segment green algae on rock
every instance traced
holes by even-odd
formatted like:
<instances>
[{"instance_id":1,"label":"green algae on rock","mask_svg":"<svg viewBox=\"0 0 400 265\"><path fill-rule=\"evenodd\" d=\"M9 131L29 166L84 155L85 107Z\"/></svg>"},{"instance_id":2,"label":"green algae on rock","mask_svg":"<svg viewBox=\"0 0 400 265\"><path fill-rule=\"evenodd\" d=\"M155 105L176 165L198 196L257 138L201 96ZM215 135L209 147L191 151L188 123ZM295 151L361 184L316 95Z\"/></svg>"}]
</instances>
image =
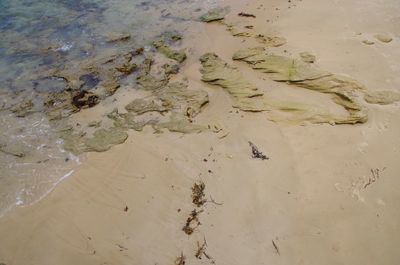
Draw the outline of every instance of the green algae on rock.
<instances>
[{"instance_id":1,"label":"green algae on rock","mask_svg":"<svg viewBox=\"0 0 400 265\"><path fill-rule=\"evenodd\" d=\"M200 112L202 107L209 102L208 94L202 90L192 90L188 88L188 84L181 82L169 83L163 87L153 91L152 94L144 98L139 98L134 100L124 107L129 113L119 113L117 109L107 115L110 119L114 120L114 126L124 128L133 129L140 132L147 125L151 125L157 132L165 128L172 132L191 133L199 132L204 130L206 126L196 125L192 123L191 118L195 117ZM160 114L156 116L144 115L147 113ZM163 115L167 112L171 112L171 115Z\"/></svg>"},{"instance_id":2,"label":"green algae on rock","mask_svg":"<svg viewBox=\"0 0 400 265\"><path fill-rule=\"evenodd\" d=\"M279 47L286 44L286 39L282 37L276 36L269 36L262 34L253 33L253 32L248 30L248 28L242 29L240 29L234 25L233 24L223 23L226 27L227 31L229 31L233 37L240 37L253 38L258 42L262 44L266 47Z\"/></svg>"},{"instance_id":3,"label":"green algae on rock","mask_svg":"<svg viewBox=\"0 0 400 265\"><path fill-rule=\"evenodd\" d=\"M28 100L24 100L16 105L10 109L13 113L15 113L17 117L24 117L32 113L34 105L31 99L26 99Z\"/></svg>"},{"instance_id":4,"label":"green algae on rock","mask_svg":"<svg viewBox=\"0 0 400 265\"><path fill-rule=\"evenodd\" d=\"M370 91L365 93L364 98L365 101L371 104L375 104L386 105L394 103L400 101L400 93L393 91Z\"/></svg>"},{"instance_id":5,"label":"green algae on rock","mask_svg":"<svg viewBox=\"0 0 400 265\"><path fill-rule=\"evenodd\" d=\"M262 95L262 93L258 91L257 87L248 81L244 78L240 71L235 68L230 66L222 60L214 53L207 53L200 57L202 67L201 71L202 75L201 79L205 82L223 87L235 98L241 98L243 97L250 98Z\"/></svg>"},{"instance_id":6,"label":"green algae on rock","mask_svg":"<svg viewBox=\"0 0 400 265\"><path fill-rule=\"evenodd\" d=\"M259 54L254 54L254 49L252 53L247 53L244 51L239 51L233 55L233 59L247 62L253 69L266 73L273 80L283 82L288 82L289 84L323 93L330 94L335 103L345 108L349 114L347 118L333 119L335 123L347 123L351 124L358 123L363 123L367 121L367 115L363 106L358 103L356 99L355 93L364 91L365 87L360 84L356 81L348 77L333 74L319 69L310 64L289 57L271 54L267 54L261 51Z\"/></svg>"},{"instance_id":7,"label":"green algae on rock","mask_svg":"<svg viewBox=\"0 0 400 265\"><path fill-rule=\"evenodd\" d=\"M308 63L314 63L316 59L315 55L312 54L308 52L303 52L299 53L299 54L303 62Z\"/></svg>"},{"instance_id":8,"label":"green algae on rock","mask_svg":"<svg viewBox=\"0 0 400 265\"><path fill-rule=\"evenodd\" d=\"M125 76L133 72L138 67L133 61L133 56L131 52L123 52L123 53L105 56L101 58L91 58L80 62L78 66L70 65L62 69L55 70L47 75L51 78L58 78L64 80L66 85L64 89L60 92L50 92L44 102L47 109L47 113L50 119L58 119L69 116L73 113L78 111L83 108L89 108L95 106L101 100L114 94L116 90L120 87L120 79Z\"/></svg>"},{"instance_id":9,"label":"green algae on rock","mask_svg":"<svg viewBox=\"0 0 400 265\"><path fill-rule=\"evenodd\" d=\"M131 37L132 36L128 33L110 32L108 32L105 36L107 42L113 42L126 41L130 39Z\"/></svg>"},{"instance_id":10,"label":"green algae on rock","mask_svg":"<svg viewBox=\"0 0 400 265\"><path fill-rule=\"evenodd\" d=\"M128 137L128 134L124 131L120 129L113 127L107 130L102 128L97 130L94 132L92 137L85 140L85 143L88 149L86 150L90 151L101 152L109 150L113 145L116 145L124 143Z\"/></svg>"},{"instance_id":11,"label":"green algae on rock","mask_svg":"<svg viewBox=\"0 0 400 265\"><path fill-rule=\"evenodd\" d=\"M221 8L223 7L218 7L213 9L212 9L205 14L200 17L200 20L203 22L211 22L216 21L223 20L225 17L229 12L229 8L227 7Z\"/></svg>"},{"instance_id":12,"label":"green algae on rock","mask_svg":"<svg viewBox=\"0 0 400 265\"><path fill-rule=\"evenodd\" d=\"M181 63L187 58L186 54L184 50L174 50L165 44L164 40L159 40L154 42L153 43L154 47L158 50L157 51L161 53L167 57L167 58L172 59L180 63Z\"/></svg>"},{"instance_id":13,"label":"green algae on rock","mask_svg":"<svg viewBox=\"0 0 400 265\"><path fill-rule=\"evenodd\" d=\"M187 134L192 133L199 133L207 130L208 129L206 126L193 124L193 123L188 120L184 115L176 113L172 113L172 114L169 120L165 122L161 122L153 125L152 126L156 131L157 132L161 132L162 129L167 129L171 132L178 132Z\"/></svg>"},{"instance_id":14,"label":"green algae on rock","mask_svg":"<svg viewBox=\"0 0 400 265\"><path fill-rule=\"evenodd\" d=\"M125 142L129 135L123 130L119 128L113 127L112 128L106 129L103 128L96 130L90 138L86 137L86 133L82 132L75 133L72 128L69 128L59 132L60 136L64 141L64 148L69 151L73 152L75 154L80 154L84 152L103 152L109 150L113 146Z\"/></svg>"},{"instance_id":15,"label":"green algae on rock","mask_svg":"<svg viewBox=\"0 0 400 265\"><path fill-rule=\"evenodd\" d=\"M148 112L154 112L152 111L159 112L163 112L169 110L169 109L163 106L161 105L163 104L158 103L154 100L148 100L140 98L141 99L136 99L132 101L132 102L125 106L125 109L129 112L133 112L139 115Z\"/></svg>"}]
</instances>

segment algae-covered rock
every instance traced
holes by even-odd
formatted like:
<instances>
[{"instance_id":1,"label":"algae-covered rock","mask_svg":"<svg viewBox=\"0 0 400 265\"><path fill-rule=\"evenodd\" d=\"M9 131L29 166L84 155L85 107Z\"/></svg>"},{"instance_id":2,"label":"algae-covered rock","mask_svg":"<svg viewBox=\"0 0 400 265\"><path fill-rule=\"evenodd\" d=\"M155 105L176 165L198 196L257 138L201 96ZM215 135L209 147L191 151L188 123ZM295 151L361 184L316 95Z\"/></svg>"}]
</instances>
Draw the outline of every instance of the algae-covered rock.
<instances>
[{"instance_id":1,"label":"algae-covered rock","mask_svg":"<svg viewBox=\"0 0 400 265\"><path fill-rule=\"evenodd\" d=\"M262 34L253 33L253 32L248 30L248 27L245 27L245 29L238 28L238 27L232 24L223 23L226 25L226 29L230 32L232 36L236 37L240 37L253 38L260 43L264 45L264 47L279 47L286 44L286 39L282 37L276 36L269 36Z\"/></svg>"},{"instance_id":2,"label":"algae-covered rock","mask_svg":"<svg viewBox=\"0 0 400 265\"><path fill-rule=\"evenodd\" d=\"M303 62L308 63L314 63L316 59L315 55L312 54L308 52L302 52L299 54Z\"/></svg>"},{"instance_id":3,"label":"algae-covered rock","mask_svg":"<svg viewBox=\"0 0 400 265\"><path fill-rule=\"evenodd\" d=\"M87 151L103 152L108 150L114 145L121 144L125 142L128 137L128 134L124 131L120 129L116 128L111 128L107 130L105 129L99 129L95 131L92 137L85 140L85 144L87 148Z\"/></svg>"},{"instance_id":4,"label":"algae-covered rock","mask_svg":"<svg viewBox=\"0 0 400 265\"><path fill-rule=\"evenodd\" d=\"M186 54L184 50L174 50L167 46L163 40L158 40L160 41L155 41L153 44L157 51L165 55L167 58L175 60L180 63L182 63L186 58Z\"/></svg>"},{"instance_id":5,"label":"algae-covered rock","mask_svg":"<svg viewBox=\"0 0 400 265\"><path fill-rule=\"evenodd\" d=\"M393 40L391 36L387 34L376 34L374 37L378 40L384 43L388 43L392 41Z\"/></svg>"},{"instance_id":6,"label":"algae-covered rock","mask_svg":"<svg viewBox=\"0 0 400 265\"><path fill-rule=\"evenodd\" d=\"M163 106L166 108L168 107L176 112L178 112L190 118L194 117L200 112L202 107L209 102L209 98L207 92L200 90L192 90L188 89L188 84L181 82L175 82L173 83L169 83L165 88L158 91L154 94L155 98L156 98L163 102Z\"/></svg>"},{"instance_id":7,"label":"algae-covered rock","mask_svg":"<svg viewBox=\"0 0 400 265\"><path fill-rule=\"evenodd\" d=\"M83 60L77 65L66 65L62 68L54 70L47 74L45 78L63 80L65 87L62 91L49 93L44 102L45 107L50 119L58 119L66 117L83 108L89 108L94 106L101 100L114 94L116 90L120 87L120 81L122 77L133 72L138 67L133 61L133 56L131 52L124 52L119 54L105 55L103 57L89 58Z\"/></svg>"},{"instance_id":8,"label":"algae-covered rock","mask_svg":"<svg viewBox=\"0 0 400 265\"><path fill-rule=\"evenodd\" d=\"M371 104L375 104L386 105L394 103L398 101L400 101L400 93L393 91L368 91L364 96L364 100L369 103Z\"/></svg>"},{"instance_id":9,"label":"algae-covered rock","mask_svg":"<svg viewBox=\"0 0 400 265\"><path fill-rule=\"evenodd\" d=\"M355 96L355 92L360 91L364 91L366 88L353 79L338 75L333 74L322 70L312 65L289 57L271 54L267 54L261 51L256 55L253 49L251 52L239 51L233 55L233 59L245 61L254 69L266 73L272 79L276 81L283 81L296 86L301 87L323 93L330 94L335 103L345 108L349 114L347 118L339 118L331 119L338 123L364 123L367 119L367 115L363 106L358 103Z\"/></svg>"},{"instance_id":10,"label":"algae-covered rock","mask_svg":"<svg viewBox=\"0 0 400 265\"><path fill-rule=\"evenodd\" d=\"M88 127L90 127L99 128L101 125L102 121L101 120L99 121L92 121L88 122Z\"/></svg>"},{"instance_id":11,"label":"algae-covered rock","mask_svg":"<svg viewBox=\"0 0 400 265\"><path fill-rule=\"evenodd\" d=\"M20 158L25 157L28 151L28 147L27 149L22 142L14 143L12 143L8 142L8 143L1 141L0 144L0 152L4 153L5 154L14 156Z\"/></svg>"},{"instance_id":12,"label":"algae-covered rock","mask_svg":"<svg viewBox=\"0 0 400 265\"><path fill-rule=\"evenodd\" d=\"M64 140L64 148L67 150L76 154L80 154L84 152L101 152L109 150L113 146L125 142L128 137L128 135L123 129L113 127L109 129L99 129L94 132L92 137L88 138L85 132L74 132L73 128L68 128L59 132L60 137Z\"/></svg>"},{"instance_id":13,"label":"algae-covered rock","mask_svg":"<svg viewBox=\"0 0 400 265\"><path fill-rule=\"evenodd\" d=\"M257 87L245 79L241 73L235 68L230 66L222 60L215 54L211 53L207 53L200 57L200 59L202 66L201 72L202 74L202 81L212 84L220 86L226 89L233 97L238 98L246 97L249 98L259 96L263 94L258 91Z\"/></svg>"},{"instance_id":14,"label":"algae-covered rock","mask_svg":"<svg viewBox=\"0 0 400 265\"><path fill-rule=\"evenodd\" d=\"M221 8L223 7L218 7L213 9L212 9L205 14L200 17L200 20L203 22L211 22L221 20L223 20L225 16L229 13L229 9L227 7Z\"/></svg>"},{"instance_id":15,"label":"algae-covered rock","mask_svg":"<svg viewBox=\"0 0 400 265\"><path fill-rule=\"evenodd\" d=\"M263 44L267 47L279 47L285 44L286 44L286 39L282 37L276 36L266 36L262 34L257 34L259 35L255 35L255 39L259 42Z\"/></svg>"},{"instance_id":16,"label":"algae-covered rock","mask_svg":"<svg viewBox=\"0 0 400 265\"><path fill-rule=\"evenodd\" d=\"M208 129L206 126L198 125L194 124L187 119L186 117L181 114L179 114L173 113L171 116L169 121L158 123L153 125L153 128L158 132L162 130L163 129L167 129L171 132L178 132L187 134L190 133L199 133Z\"/></svg>"},{"instance_id":17,"label":"algae-covered rock","mask_svg":"<svg viewBox=\"0 0 400 265\"><path fill-rule=\"evenodd\" d=\"M17 117L24 117L33 112L33 109L34 105L32 101L33 100L28 99L16 104L16 105L11 108L11 111L16 114Z\"/></svg>"},{"instance_id":18,"label":"algae-covered rock","mask_svg":"<svg viewBox=\"0 0 400 265\"><path fill-rule=\"evenodd\" d=\"M107 42L112 42L125 41L130 39L131 37L131 35L127 33L111 32L109 32L105 35Z\"/></svg>"},{"instance_id":19,"label":"algae-covered rock","mask_svg":"<svg viewBox=\"0 0 400 265\"><path fill-rule=\"evenodd\" d=\"M114 126L118 128L128 129L132 129L136 131L142 131L145 126L148 125L152 125L158 123L158 119L149 118L140 120L136 114L130 112L126 113L119 113L117 109L116 109L111 112L106 116L114 121Z\"/></svg>"},{"instance_id":20,"label":"algae-covered rock","mask_svg":"<svg viewBox=\"0 0 400 265\"><path fill-rule=\"evenodd\" d=\"M165 75L170 76L168 75L177 74L179 73L179 65L175 64L164 64L162 67L164 70Z\"/></svg>"},{"instance_id":21,"label":"algae-covered rock","mask_svg":"<svg viewBox=\"0 0 400 265\"><path fill-rule=\"evenodd\" d=\"M144 74L137 77L137 83L142 89L152 91L159 89L163 87L167 84L168 84L168 79L165 77L156 77L152 75L148 74Z\"/></svg>"},{"instance_id":22,"label":"algae-covered rock","mask_svg":"<svg viewBox=\"0 0 400 265\"><path fill-rule=\"evenodd\" d=\"M155 102L154 100L136 99L124 107L129 112L134 112L139 115L148 112L154 112L152 111L160 112L164 112L170 109L164 106L160 103Z\"/></svg>"}]
</instances>

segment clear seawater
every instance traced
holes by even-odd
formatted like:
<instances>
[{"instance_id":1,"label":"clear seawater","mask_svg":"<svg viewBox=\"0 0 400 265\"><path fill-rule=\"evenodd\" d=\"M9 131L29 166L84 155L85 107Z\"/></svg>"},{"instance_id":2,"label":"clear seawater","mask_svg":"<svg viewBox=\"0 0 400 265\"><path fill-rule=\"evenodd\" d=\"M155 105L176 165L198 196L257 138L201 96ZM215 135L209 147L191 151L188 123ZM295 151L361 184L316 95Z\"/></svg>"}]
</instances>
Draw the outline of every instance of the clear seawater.
<instances>
[{"instance_id":1,"label":"clear seawater","mask_svg":"<svg viewBox=\"0 0 400 265\"><path fill-rule=\"evenodd\" d=\"M19 205L27 205L39 200L64 178L72 173L79 163L79 158L63 150L61 141L56 135L45 115L40 111L25 117L18 117L8 109L22 100L31 99L36 105L40 105L41 93L59 89L56 83L47 83L42 80L46 72L71 63L78 63L86 58L94 57L110 49L123 49L127 46L139 47L147 44L155 37L167 31L176 31L184 34L186 29L192 26L199 16L219 4L217 0L208 1L204 0L0 0L0 144L5 143L17 146L23 149L26 155L21 158L0 151L0 216ZM126 33L131 35L130 40L116 44L106 42L108 33Z\"/></svg>"}]
</instances>

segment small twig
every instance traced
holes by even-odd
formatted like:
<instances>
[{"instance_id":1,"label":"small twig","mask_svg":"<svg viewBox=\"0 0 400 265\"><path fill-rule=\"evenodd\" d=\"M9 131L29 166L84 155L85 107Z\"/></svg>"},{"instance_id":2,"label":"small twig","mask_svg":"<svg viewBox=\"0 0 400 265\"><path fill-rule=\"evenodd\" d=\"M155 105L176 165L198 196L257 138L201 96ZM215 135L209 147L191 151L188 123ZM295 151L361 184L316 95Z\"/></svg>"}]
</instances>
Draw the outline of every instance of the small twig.
<instances>
[{"instance_id":1,"label":"small twig","mask_svg":"<svg viewBox=\"0 0 400 265\"><path fill-rule=\"evenodd\" d=\"M205 252L207 245L207 243L205 237L204 237L202 245L201 246L198 240L197 243L198 249L197 251L195 255L195 256L197 259L201 259L203 255L208 259L213 261L212 257Z\"/></svg>"},{"instance_id":2,"label":"small twig","mask_svg":"<svg viewBox=\"0 0 400 265\"><path fill-rule=\"evenodd\" d=\"M209 202L210 202L214 204L219 206L223 205L223 203L219 203L214 200L210 194L210 200L206 201Z\"/></svg>"},{"instance_id":3,"label":"small twig","mask_svg":"<svg viewBox=\"0 0 400 265\"><path fill-rule=\"evenodd\" d=\"M274 241L273 239L272 242L272 243L275 250L278 255L280 255L280 252L278 247Z\"/></svg>"}]
</instances>

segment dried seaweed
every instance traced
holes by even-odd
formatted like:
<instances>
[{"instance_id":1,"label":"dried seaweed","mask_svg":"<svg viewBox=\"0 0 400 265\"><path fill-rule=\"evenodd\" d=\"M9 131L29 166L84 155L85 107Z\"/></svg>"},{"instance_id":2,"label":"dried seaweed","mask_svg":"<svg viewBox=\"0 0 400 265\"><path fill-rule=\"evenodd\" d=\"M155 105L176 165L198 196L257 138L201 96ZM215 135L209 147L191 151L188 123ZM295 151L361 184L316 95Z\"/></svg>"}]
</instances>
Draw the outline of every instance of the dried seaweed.
<instances>
[{"instance_id":1,"label":"dried seaweed","mask_svg":"<svg viewBox=\"0 0 400 265\"><path fill-rule=\"evenodd\" d=\"M248 142L252 150L252 157L254 158L258 158L262 160L270 160L268 159L270 158L265 155L260 151L258 149L256 145L249 141L250 142Z\"/></svg>"},{"instance_id":2,"label":"dried seaweed","mask_svg":"<svg viewBox=\"0 0 400 265\"><path fill-rule=\"evenodd\" d=\"M256 16L252 14L241 12L237 15L243 17L249 17L256 18Z\"/></svg>"},{"instance_id":3,"label":"dried seaweed","mask_svg":"<svg viewBox=\"0 0 400 265\"><path fill-rule=\"evenodd\" d=\"M192 188L192 202L198 207L202 206L206 202L204 190L205 190L205 186L204 182L200 181L200 182L194 184Z\"/></svg>"},{"instance_id":4,"label":"dried seaweed","mask_svg":"<svg viewBox=\"0 0 400 265\"><path fill-rule=\"evenodd\" d=\"M187 235L191 235L197 227L201 224L198 218L198 215L204 210L197 211L195 208L190 214L186 221L186 223L184 227L182 229Z\"/></svg>"}]
</instances>

